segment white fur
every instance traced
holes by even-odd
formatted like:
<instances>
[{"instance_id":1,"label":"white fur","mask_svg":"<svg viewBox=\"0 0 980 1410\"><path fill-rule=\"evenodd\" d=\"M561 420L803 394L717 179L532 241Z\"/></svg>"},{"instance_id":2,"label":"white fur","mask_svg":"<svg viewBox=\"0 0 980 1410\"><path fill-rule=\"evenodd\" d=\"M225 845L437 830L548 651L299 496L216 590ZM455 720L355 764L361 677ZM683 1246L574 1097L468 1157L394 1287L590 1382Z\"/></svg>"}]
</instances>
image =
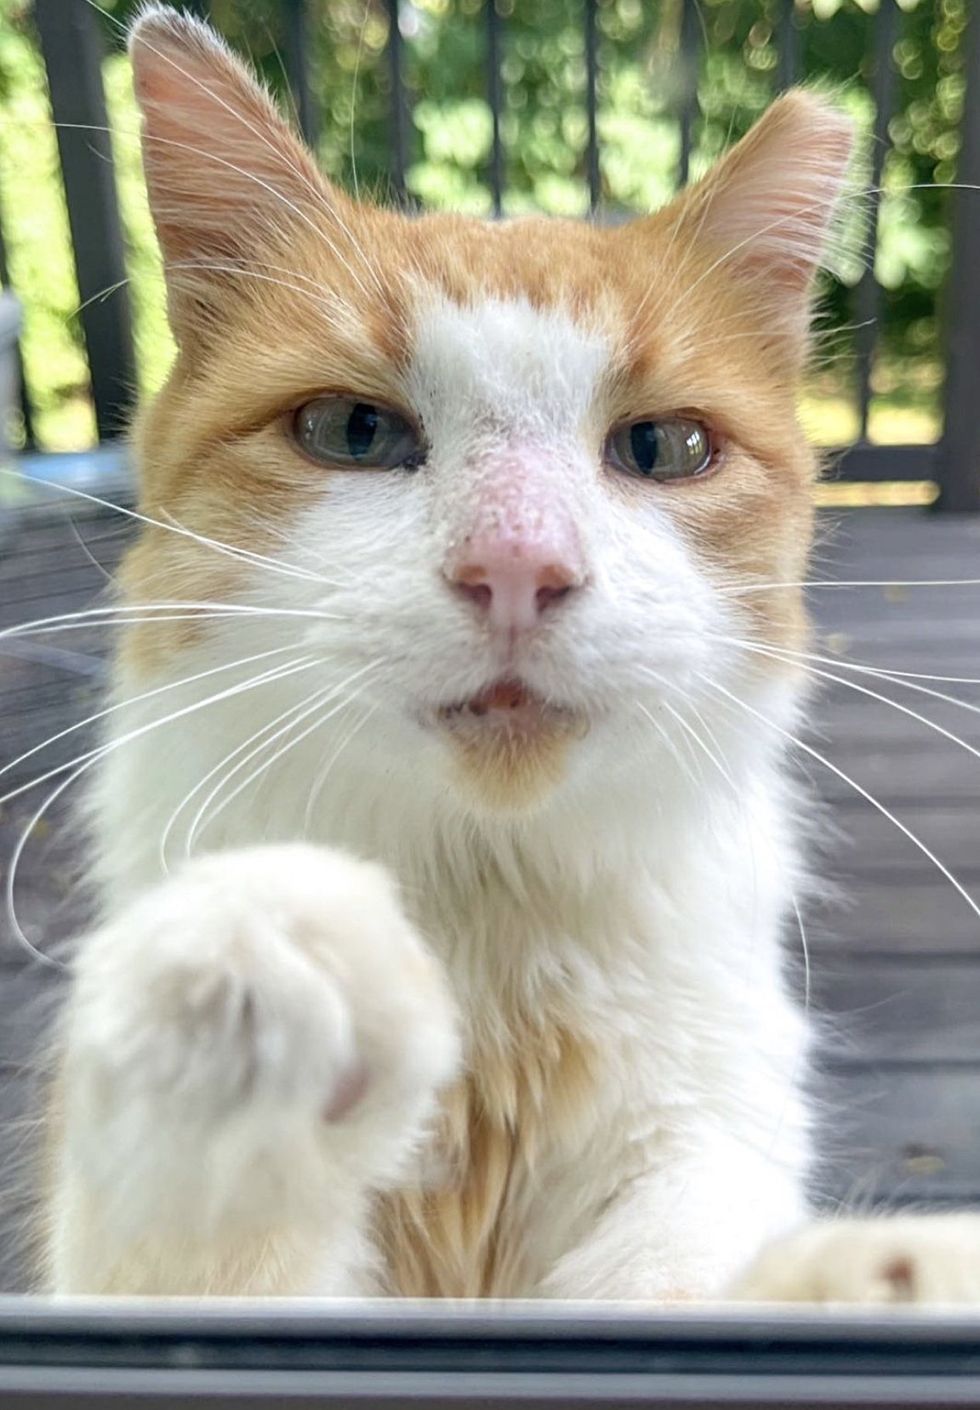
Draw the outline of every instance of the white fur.
<instances>
[{"instance_id":1,"label":"white fur","mask_svg":"<svg viewBox=\"0 0 980 1410\"><path fill-rule=\"evenodd\" d=\"M358 1226L366 1191L394 1183L420 1143L437 1087L451 1076L459 1059L452 1006L439 971L404 921L387 875L374 865L297 845L243 850L202 860L144 895L116 920L89 938L80 955L67 1029L64 1086L66 1121L62 1198L51 1254L53 1284L64 1291L87 1291L96 1277L105 1291L209 1291L216 1281L213 1265L257 1237L269 1242L271 1263L279 1241L303 1250L324 1291L370 1290L373 1263ZM366 1094L338 1121L326 1115L341 1083L363 1083ZM275 1290L275 1267L248 1290Z\"/></svg>"},{"instance_id":2,"label":"white fur","mask_svg":"<svg viewBox=\"0 0 980 1410\"><path fill-rule=\"evenodd\" d=\"M730 1293L738 1300L792 1302L896 1304L980 1304L980 1218L974 1213L961 1212L923 1216L894 1216L863 1220L845 1219L816 1222L765 1248L739 1278Z\"/></svg>"}]
</instances>

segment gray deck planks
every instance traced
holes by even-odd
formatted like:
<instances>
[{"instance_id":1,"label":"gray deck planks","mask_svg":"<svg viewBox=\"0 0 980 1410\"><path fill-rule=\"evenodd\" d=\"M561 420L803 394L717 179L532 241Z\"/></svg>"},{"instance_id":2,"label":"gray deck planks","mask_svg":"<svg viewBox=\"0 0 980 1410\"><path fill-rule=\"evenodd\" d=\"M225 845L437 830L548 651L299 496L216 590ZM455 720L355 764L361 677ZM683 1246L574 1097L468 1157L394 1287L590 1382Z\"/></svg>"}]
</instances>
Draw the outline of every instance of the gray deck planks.
<instances>
[{"instance_id":1,"label":"gray deck planks","mask_svg":"<svg viewBox=\"0 0 980 1410\"><path fill-rule=\"evenodd\" d=\"M807 926L811 948L818 946L821 955L829 950L850 950L857 956L888 954L929 956L937 959L974 955L980 950L980 922L950 885L938 875L920 875L897 883L894 873L877 876L862 874L847 876L842 872L835 878L841 897L840 905L819 907ZM974 886L974 896L980 896L980 882Z\"/></svg>"}]
</instances>

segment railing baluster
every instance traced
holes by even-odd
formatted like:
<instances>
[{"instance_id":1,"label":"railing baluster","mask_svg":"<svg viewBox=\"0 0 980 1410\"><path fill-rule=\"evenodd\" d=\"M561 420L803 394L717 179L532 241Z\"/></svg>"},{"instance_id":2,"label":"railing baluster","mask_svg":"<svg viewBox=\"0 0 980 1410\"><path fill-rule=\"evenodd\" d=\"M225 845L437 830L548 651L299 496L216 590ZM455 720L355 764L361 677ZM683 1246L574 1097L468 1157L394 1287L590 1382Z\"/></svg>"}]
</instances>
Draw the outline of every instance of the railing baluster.
<instances>
[{"instance_id":1,"label":"railing baluster","mask_svg":"<svg viewBox=\"0 0 980 1410\"><path fill-rule=\"evenodd\" d=\"M404 200L406 193L407 148L407 115L404 86L403 63L403 43L399 20L399 0L387 0L389 25L387 46L390 82L391 178L393 188L399 200Z\"/></svg>"},{"instance_id":2,"label":"railing baluster","mask_svg":"<svg viewBox=\"0 0 980 1410\"><path fill-rule=\"evenodd\" d=\"M875 109L871 180L868 208L868 224L871 248L855 297L856 319L856 353L860 425L859 441L866 441L871 395L871 378L881 310L881 291L874 273L881 185L888 142L888 126L893 113L896 79L893 51L898 37L900 14L896 0L882 0L875 24L874 41L874 68L872 89Z\"/></svg>"},{"instance_id":3,"label":"railing baluster","mask_svg":"<svg viewBox=\"0 0 980 1410\"><path fill-rule=\"evenodd\" d=\"M19 340L14 353L18 387L18 393L23 424L24 440L26 448L31 448L34 444L33 416L29 390L24 373L23 359ZM10 282L2 220L0 215L0 289L10 287ZM3 445L3 436L0 432L0 445Z\"/></svg>"},{"instance_id":4,"label":"railing baluster","mask_svg":"<svg viewBox=\"0 0 980 1410\"><path fill-rule=\"evenodd\" d=\"M598 207L601 195L601 180L597 123L598 38L597 23L597 0L584 0L584 43L586 70L586 102L588 130L586 161L590 212L594 214Z\"/></svg>"},{"instance_id":5,"label":"railing baluster","mask_svg":"<svg viewBox=\"0 0 980 1410\"><path fill-rule=\"evenodd\" d=\"M311 146L315 145L319 132L319 115L310 86L309 75L310 27L306 0L284 0L283 32L284 48L284 62L301 134Z\"/></svg>"},{"instance_id":6,"label":"railing baluster","mask_svg":"<svg viewBox=\"0 0 980 1410\"><path fill-rule=\"evenodd\" d=\"M698 0L682 0L679 69L682 85L680 113L680 150L678 170L678 186L685 186L689 180L693 124L697 113L700 58L699 27L700 20Z\"/></svg>"},{"instance_id":7,"label":"railing baluster","mask_svg":"<svg viewBox=\"0 0 980 1410\"><path fill-rule=\"evenodd\" d=\"M802 35L797 15L796 0L780 0L780 14L778 36L777 87L782 91L792 86L799 78L801 71L801 45Z\"/></svg>"},{"instance_id":8,"label":"railing baluster","mask_svg":"<svg viewBox=\"0 0 980 1410\"><path fill-rule=\"evenodd\" d=\"M502 98L500 36L500 20L496 0L485 0L487 71L487 90L492 122L492 143L490 169L489 173L494 215L501 215L504 178L504 163L500 124Z\"/></svg>"},{"instance_id":9,"label":"railing baluster","mask_svg":"<svg viewBox=\"0 0 980 1410\"><path fill-rule=\"evenodd\" d=\"M101 71L103 49L99 12L88 3L66 5L63 0L35 0L34 19L48 76L52 112L56 127L82 309L80 314L86 346L99 438L109 438L123 432L132 403L135 375L132 338L123 243Z\"/></svg>"},{"instance_id":10,"label":"railing baluster","mask_svg":"<svg viewBox=\"0 0 980 1410\"><path fill-rule=\"evenodd\" d=\"M976 193L980 180L980 9L970 7L964 39L964 73L966 88L956 180L961 186L952 193L953 260L946 292L948 319L946 344L945 427L940 449L938 477L940 489L938 507L944 510L980 511L980 258L980 202Z\"/></svg>"}]
</instances>

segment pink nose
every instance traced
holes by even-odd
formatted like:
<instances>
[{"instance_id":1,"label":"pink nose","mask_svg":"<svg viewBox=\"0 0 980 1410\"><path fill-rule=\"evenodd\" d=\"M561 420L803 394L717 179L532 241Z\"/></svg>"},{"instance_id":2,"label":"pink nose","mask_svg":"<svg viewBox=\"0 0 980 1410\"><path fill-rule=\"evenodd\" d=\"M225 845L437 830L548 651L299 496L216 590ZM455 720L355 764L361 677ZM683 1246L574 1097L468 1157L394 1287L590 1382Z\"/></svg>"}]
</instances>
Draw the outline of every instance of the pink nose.
<instances>
[{"instance_id":1,"label":"pink nose","mask_svg":"<svg viewBox=\"0 0 980 1410\"><path fill-rule=\"evenodd\" d=\"M470 540L463 554L446 575L455 589L475 604L495 631L511 633L529 630L535 627L543 613L565 599L582 585L582 571L552 545L518 542L506 537Z\"/></svg>"}]
</instances>

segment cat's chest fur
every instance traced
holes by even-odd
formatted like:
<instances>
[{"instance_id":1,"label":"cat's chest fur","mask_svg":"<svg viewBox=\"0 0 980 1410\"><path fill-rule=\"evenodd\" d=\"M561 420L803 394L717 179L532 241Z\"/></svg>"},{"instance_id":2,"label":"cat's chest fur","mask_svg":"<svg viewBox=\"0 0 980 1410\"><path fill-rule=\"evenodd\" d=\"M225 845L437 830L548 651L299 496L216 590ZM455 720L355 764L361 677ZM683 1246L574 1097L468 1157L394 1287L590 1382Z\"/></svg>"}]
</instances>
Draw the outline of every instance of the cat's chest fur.
<instances>
[{"instance_id":1,"label":"cat's chest fur","mask_svg":"<svg viewBox=\"0 0 980 1410\"><path fill-rule=\"evenodd\" d=\"M443 1097L433 1145L425 1160L425 1176L417 1186L384 1195L378 1204L375 1237L383 1262L386 1292L402 1297L526 1296L543 1276L560 1236L547 1219L546 1204L558 1171L567 1170L568 1156L582 1150L592 1123L590 1118L601 1079L591 1047L580 1032L546 1017L515 1037L510 1050L481 1055L470 1063L468 1074Z\"/></svg>"},{"instance_id":2,"label":"cat's chest fur","mask_svg":"<svg viewBox=\"0 0 980 1410\"><path fill-rule=\"evenodd\" d=\"M483 883L461 892L449 885L422 925L446 966L459 1007L465 1064L459 1080L442 1096L429 1147L422 1152L418 1177L378 1201L375 1237L388 1293L404 1296L527 1296L561 1250L569 1229L556 1226L549 1210L559 1184L577 1170L611 1104L610 1080L617 1043L605 1024L605 1043L597 1043L598 1012L585 996L591 988L601 1004L602 983L589 952L586 915L576 916L578 934L569 934L569 918L554 904L551 917L566 921L546 928L530 903L522 908L484 876ZM453 925L447 928L446 901L452 903Z\"/></svg>"}]
</instances>

